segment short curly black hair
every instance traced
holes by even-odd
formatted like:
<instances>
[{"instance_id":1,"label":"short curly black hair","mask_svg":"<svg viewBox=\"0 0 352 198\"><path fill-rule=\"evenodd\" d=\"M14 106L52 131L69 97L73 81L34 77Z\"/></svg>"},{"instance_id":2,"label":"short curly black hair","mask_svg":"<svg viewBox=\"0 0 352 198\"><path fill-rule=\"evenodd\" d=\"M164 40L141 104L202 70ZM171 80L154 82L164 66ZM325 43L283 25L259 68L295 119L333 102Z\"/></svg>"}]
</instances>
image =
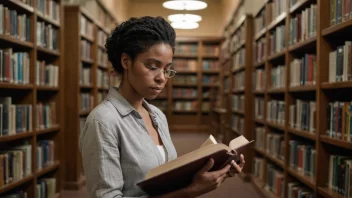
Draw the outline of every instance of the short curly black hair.
<instances>
[{"instance_id":1,"label":"short curly black hair","mask_svg":"<svg viewBox=\"0 0 352 198\"><path fill-rule=\"evenodd\" d=\"M133 62L137 55L149 49L153 45L159 43L165 43L169 44L174 52L175 44L175 39L176 35L175 31L167 21L161 17L157 17L145 16L146 17L137 18L133 17L119 25L112 31L111 35L107 38L105 46L107 50L108 59L112 64L115 71L122 74L124 70L121 64L121 54L124 53L128 54L131 58Z\"/></svg>"}]
</instances>

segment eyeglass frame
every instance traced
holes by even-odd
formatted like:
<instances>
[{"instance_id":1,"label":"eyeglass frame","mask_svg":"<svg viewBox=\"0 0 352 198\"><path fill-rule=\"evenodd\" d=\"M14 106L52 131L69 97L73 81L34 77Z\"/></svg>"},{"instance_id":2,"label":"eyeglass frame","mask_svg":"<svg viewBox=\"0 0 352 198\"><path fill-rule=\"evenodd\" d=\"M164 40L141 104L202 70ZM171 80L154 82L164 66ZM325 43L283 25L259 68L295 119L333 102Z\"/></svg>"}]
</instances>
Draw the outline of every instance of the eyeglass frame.
<instances>
[{"instance_id":1,"label":"eyeglass frame","mask_svg":"<svg viewBox=\"0 0 352 198\"><path fill-rule=\"evenodd\" d=\"M151 69L156 68L157 70L161 70L159 71L154 74L153 75L155 76L159 74L161 72L163 72L165 77L169 79L174 77L176 75L177 71L173 69L163 70L165 69L160 69L159 67L151 66L148 64L144 62L140 61L138 62L140 62L147 68L149 73L153 73L154 71ZM170 77L169 78L166 74L167 71L173 71L174 73L174 75Z\"/></svg>"}]
</instances>

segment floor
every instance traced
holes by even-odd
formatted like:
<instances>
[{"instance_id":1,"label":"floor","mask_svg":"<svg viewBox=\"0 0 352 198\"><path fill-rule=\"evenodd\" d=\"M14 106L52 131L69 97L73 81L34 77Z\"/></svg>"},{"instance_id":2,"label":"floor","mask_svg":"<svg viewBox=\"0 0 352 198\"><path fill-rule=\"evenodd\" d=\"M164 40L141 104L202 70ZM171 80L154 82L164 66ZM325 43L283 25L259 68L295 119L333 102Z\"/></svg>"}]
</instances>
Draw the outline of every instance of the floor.
<instances>
[{"instance_id":1,"label":"floor","mask_svg":"<svg viewBox=\"0 0 352 198\"><path fill-rule=\"evenodd\" d=\"M251 184L252 183L244 183L238 176L226 180L219 188L211 192L201 196L200 198L233 198L237 197L246 198L259 198L260 196ZM208 136L206 134L184 133L173 133L172 136L173 141L179 156L182 155L199 147ZM64 191L61 198L88 198L85 187L78 191Z\"/></svg>"}]
</instances>

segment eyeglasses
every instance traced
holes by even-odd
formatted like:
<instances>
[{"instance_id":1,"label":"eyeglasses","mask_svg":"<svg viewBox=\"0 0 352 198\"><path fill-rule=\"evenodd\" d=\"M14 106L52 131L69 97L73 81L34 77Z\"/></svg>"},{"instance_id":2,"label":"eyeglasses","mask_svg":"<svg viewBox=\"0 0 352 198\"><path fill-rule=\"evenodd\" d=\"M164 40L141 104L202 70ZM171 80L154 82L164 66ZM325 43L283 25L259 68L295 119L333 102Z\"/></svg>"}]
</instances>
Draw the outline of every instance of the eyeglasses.
<instances>
[{"instance_id":1,"label":"eyeglasses","mask_svg":"<svg viewBox=\"0 0 352 198\"><path fill-rule=\"evenodd\" d=\"M161 72L163 72L166 78L170 78L174 77L177 72L176 71L172 69L162 70L161 68L149 65L150 64L144 63L142 62L148 70L148 73L154 76L158 75Z\"/></svg>"}]
</instances>

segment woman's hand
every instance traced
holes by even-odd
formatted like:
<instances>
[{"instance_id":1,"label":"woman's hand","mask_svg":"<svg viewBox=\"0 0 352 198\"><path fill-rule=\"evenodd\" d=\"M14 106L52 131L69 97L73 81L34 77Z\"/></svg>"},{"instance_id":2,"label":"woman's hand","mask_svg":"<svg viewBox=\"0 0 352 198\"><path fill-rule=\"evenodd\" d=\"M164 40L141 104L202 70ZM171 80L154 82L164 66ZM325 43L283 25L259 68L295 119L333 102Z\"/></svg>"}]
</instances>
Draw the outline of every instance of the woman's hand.
<instances>
[{"instance_id":1,"label":"woman's hand","mask_svg":"<svg viewBox=\"0 0 352 198\"><path fill-rule=\"evenodd\" d=\"M200 170L197 172L193 179L193 181L189 187L188 188L191 194L195 197L211 191L212 191L217 188L226 177L229 170L230 170L231 166L230 164L225 166L225 167L220 170L211 172L207 172L213 167L214 163L214 159L210 159L206 165Z\"/></svg>"},{"instance_id":2,"label":"woman's hand","mask_svg":"<svg viewBox=\"0 0 352 198\"><path fill-rule=\"evenodd\" d=\"M241 173L242 170L245 164L244 156L241 153L240 158L240 162L238 165L235 161L231 161L231 168L229 172L227 174L228 177L232 177L235 176L236 173Z\"/></svg>"}]
</instances>

